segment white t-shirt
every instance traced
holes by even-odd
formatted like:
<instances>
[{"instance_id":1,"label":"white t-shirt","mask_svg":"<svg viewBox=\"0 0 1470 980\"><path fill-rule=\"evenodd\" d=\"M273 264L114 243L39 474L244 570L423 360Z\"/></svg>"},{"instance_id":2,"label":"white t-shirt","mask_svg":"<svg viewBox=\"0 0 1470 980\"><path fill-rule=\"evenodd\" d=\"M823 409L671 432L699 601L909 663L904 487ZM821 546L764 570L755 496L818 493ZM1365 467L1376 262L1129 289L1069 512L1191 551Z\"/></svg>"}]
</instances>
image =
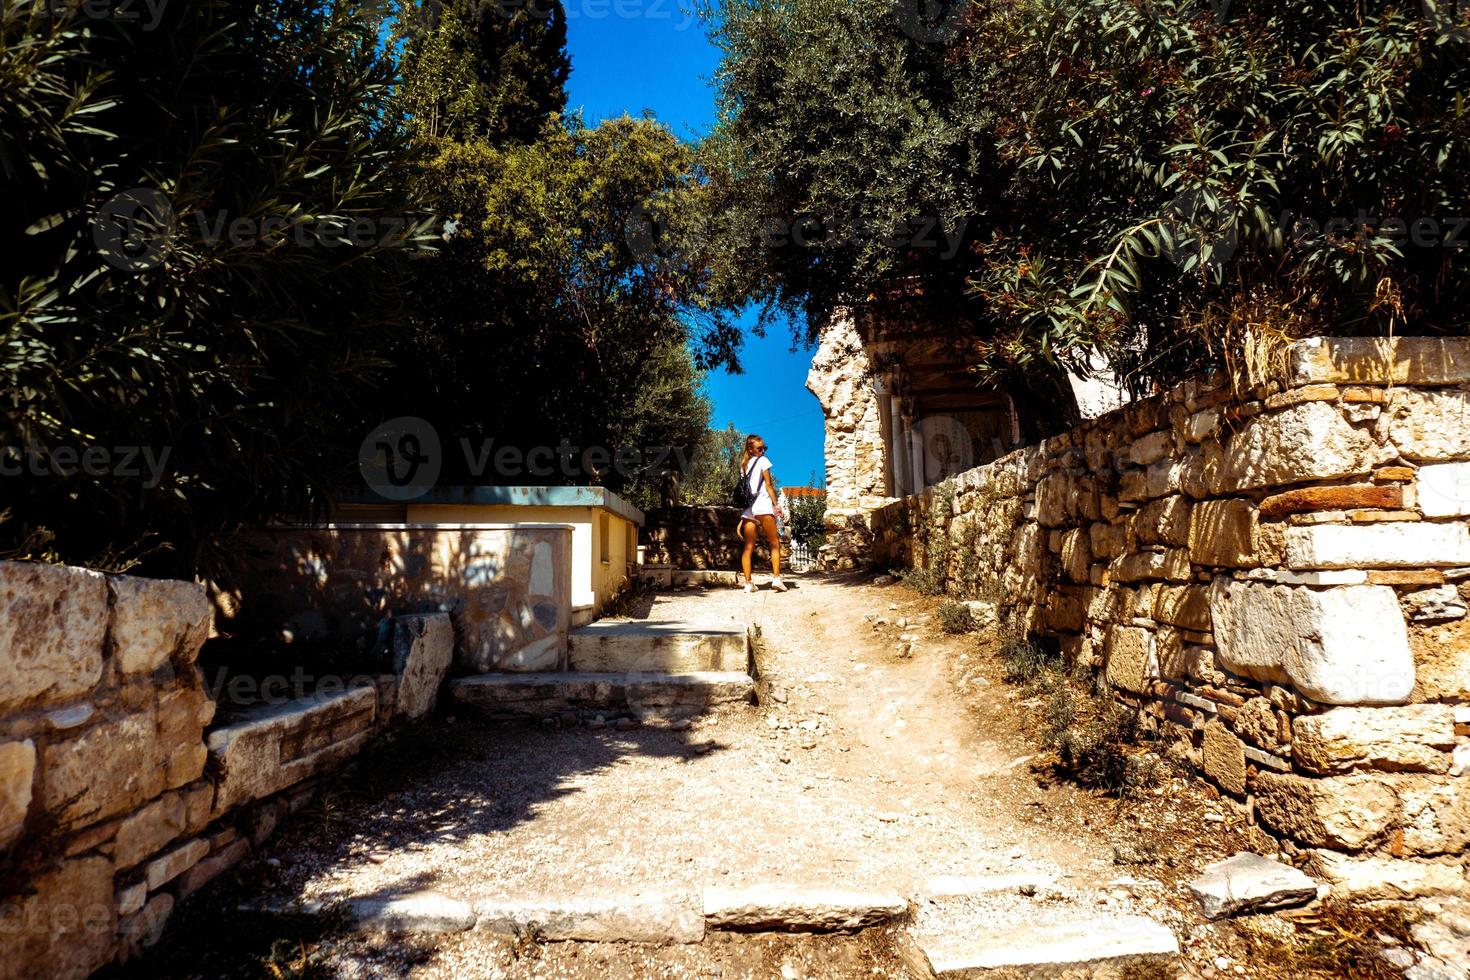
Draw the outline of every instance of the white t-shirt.
<instances>
[{"instance_id":1,"label":"white t-shirt","mask_svg":"<svg viewBox=\"0 0 1470 980\"><path fill-rule=\"evenodd\" d=\"M742 518L752 518L764 515L774 515L774 508L765 477L766 472L773 467L767 456L763 455L746 463L747 477L750 489L757 494L755 500L744 510Z\"/></svg>"}]
</instances>

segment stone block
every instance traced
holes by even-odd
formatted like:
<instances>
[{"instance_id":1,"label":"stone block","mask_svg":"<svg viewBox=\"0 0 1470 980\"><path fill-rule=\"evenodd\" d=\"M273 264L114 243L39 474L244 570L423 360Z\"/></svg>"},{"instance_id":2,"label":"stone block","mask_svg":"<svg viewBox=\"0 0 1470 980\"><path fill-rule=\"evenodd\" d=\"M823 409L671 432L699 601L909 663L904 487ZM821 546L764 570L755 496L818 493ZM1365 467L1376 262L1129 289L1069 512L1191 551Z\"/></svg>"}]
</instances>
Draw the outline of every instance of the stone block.
<instances>
[{"instance_id":1,"label":"stone block","mask_svg":"<svg viewBox=\"0 0 1470 980\"><path fill-rule=\"evenodd\" d=\"M1436 895L1453 895L1462 893L1468 885L1463 868L1452 865L1376 857L1354 857L1333 851L1323 850L1312 852L1311 869L1329 882L1334 898L1362 901L1384 900L1393 901L1409 900Z\"/></svg>"},{"instance_id":2,"label":"stone block","mask_svg":"<svg viewBox=\"0 0 1470 980\"><path fill-rule=\"evenodd\" d=\"M394 671L399 677L396 712L412 721L421 720L433 712L444 679L453 660L454 650L454 633L448 613L396 616L394 623Z\"/></svg>"},{"instance_id":3,"label":"stone block","mask_svg":"<svg viewBox=\"0 0 1470 980\"><path fill-rule=\"evenodd\" d=\"M1154 649L1153 634L1145 629L1126 626L1113 626L1108 633L1104 651L1106 660L1105 675L1108 682L1116 688L1139 694L1150 694L1151 682L1159 676L1159 668Z\"/></svg>"},{"instance_id":4,"label":"stone block","mask_svg":"<svg viewBox=\"0 0 1470 980\"><path fill-rule=\"evenodd\" d=\"M1187 549L1180 548L1163 551L1143 551L1126 554L1114 560L1109 567L1109 575L1114 582L1127 583L1151 580L1162 580L1174 582L1189 581L1192 577Z\"/></svg>"},{"instance_id":5,"label":"stone block","mask_svg":"<svg viewBox=\"0 0 1470 980\"><path fill-rule=\"evenodd\" d=\"M1286 562L1292 569L1343 568L1417 568L1425 566L1458 566L1470 564L1470 528L1463 523L1393 522L1345 526L1329 525L1290 527L1286 529Z\"/></svg>"},{"instance_id":6,"label":"stone block","mask_svg":"<svg viewBox=\"0 0 1470 980\"><path fill-rule=\"evenodd\" d=\"M1410 698L1415 682L1414 662L1396 594L1390 588L1378 586L1349 586L1324 590L1240 581L1219 575L1211 588L1211 615L1220 661L1227 670L1256 680L1293 685L1306 696L1324 704L1343 705L1402 704Z\"/></svg>"},{"instance_id":7,"label":"stone block","mask_svg":"<svg viewBox=\"0 0 1470 980\"><path fill-rule=\"evenodd\" d=\"M30 880L26 894L12 897L0 896L0 936L4 937L0 962L0 980L33 980L37 978L88 978L112 959L117 924L111 862L99 856L67 861L58 868Z\"/></svg>"},{"instance_id":8,"label":"stone block","mask_svg":"<svg viewBox=\"0 0 1470 980\"><path fill-rule=\"evenodd\" d=\"M167 770L159 754L156 723L152 712L133 714L94 726L76 739L46 744L42 753L43 805L66 825L79 827L121 814L161 795L165 788Z\"/></svg>"},{"instance_id":9,"label":"stone block","mask_svg":"<svg viewBox=\"0 0 1470 980\"><path fill-rule=\"evenodd\" d=\"M131 868L161 850L184 834L186 825L186 810L183 796L179 794L167 794L122 821L114 842L114 859L119 870Z\"/></svg>"},{"instance_id":10,"label":"stone block","mask_svg":"<svg viewBox=\"0 0 1470 980\"><path fill-rule=\"evenodd\" d=\"M1178 586L1171 586L1160 589L1155 600L1153 615L1158 621L1200 633L1210 632L1212 627L1210 615L1209 588L1200 583Z\"/></svg>"},{"instance_id":11,"label":"stone block","mask_svg":"<svg viewBox=\"0 0 1470 980\"><path fill-rule=\"evenodd\" d=\"M194 839L168 852L146 865L145 876L150 891L156 891L196 865L209 854L210 848L208 842L202 839Z\"/></svg>"},{"instance_id":12,"label":"stone block","mask_svg":"<svg viewBox=\"0 0 1470 980\"><path fill-rule=\"evenodd\" d=\"M538 902L482 901L475 904L476 931L515 935L536 935L544 940L563 941L697 944L705 937L705 919L698 898L694 895L639 893L590 896L560 903Z\"/></svg>"},{"instance_id":13,"label":"stone block","mask_svg":"<svg viewBox=\"0 0 1470 980\"><path fill-rule=\"evenodd\" d=\"M1207 775L1223 789L1237 796L1244 796L1246 788L1246 763L1244 743L1237 737L1218 719L1211 719L1205 726L1202 750L1203 767Z\"/></svg>"},{"instance_id":14,"label":"stone block","mask_svg":"<svg viewBox=\"0 0 1470 980\"><path fill-rule=\"evenodd\" d=\"M1089 571L1091 560L1088 532L1082 529L1074 529L1063 534L1060 556L1063 570L1071 581L1084 584L1089 581Z\"/></svg>"},{"instance_id":15,"label":"stone block","mask_svg":"<svg viewBox=\"0 0 1470 980\"><path fill-rule=\"evenodd\" d=\"M1334 384L1316 384L1290 389L1267 396L1263 402L1267 410L1275 410L1308 401L1337 401L1341 394L1340 389Z\"/></svg>"},{"instance_id":16,"label":"stone block","mask_svg":"<svg viewBox=\"0 0 1470 980\"><path fill-rule=\"evenodd\" d=\"M1056 470L1042 478L1037 485L1036 494L1037 509L1036 520L1042 527L1052 528L1063 526L1072 512L1071 508L1075 495L1072 477L1064 471Z\"/></svg>"},{"instance_id":17,"label":"stone block","mask_svg":"<svg viewBox=\"0 0 1470 980\"><path fill-rule=\"evenodd\" d=\"M1428 518L1465 516L1470 514L1470 462L1425 465L1418 470L1416 486L1419 509Z\"/></svg>"},{"instance_id":18,"label":"stone block","mask_svg":"<svg viewBox=\"0 0 1470 980\"><path fill-rule=\"evenodd\" d=\"M270 706L235 724L209 733L208 752L218 758L224 774L217 788L213 813L220 815L233 807L269 796L327 770L358 753L366 743L376 717L377 695L376 688L361 688L338 694Z\"/></svg>"},{"instance_id":19,"label":"stone block","mask_svg":"<svg viewBox=\"0 0 1470 980\"><path fill-rule=\"evenodd\" d=\"M1434 622L1464 618L1470 610L1457 589L1451 585L1441 585L1436 587L1412 591L1402 594L1402 604L1410 620L1414 622Z\"/></svg>"},{"instance_id":20,"label":"stone block","mask_svg":"<svg viewBox=\"0 0 1470 980\"><path fill-rule=\"evenodd\" d=\"M1356 769L1442 773L1448 771L1450 760L1448 752L1455 744L1453 713L1450 705L1421 704L1396 707L1339 707L1320 714L1297 717L1293 722L1292 756L1297 766L1308 772L1319 774L1341 773Z\"/></svg>"},{"instance_id":21,"label":"stone block","mask_svg":"<svg viewBox=\"0 0 1470 980\"><path fill-rule=\"evenodd\" d=\"M1382 838L1393 824L1398 811L1398 799L1392 788L1384 784L1382 777L1360 776L1313 778L1261 771L1254 779L1256 815L1267 827L1307 846L1355 850L1366 848Z\"/></svg>"},{"instance_id":22,"label":"stone block","mask_svg":"<svg viewBox=\"0 0 1470 980\"><path fill-rule=\"evenodd\" d=\"M1093 523L1089 528L1089 535L1092 554L1099 559L1107 559L1114 558L1124 553L1125 547L1125 538L1123 526L1103 523Z\"/></svg>"},{"instance_id":23,"label":"stone block","mask_svg":"<svg viewBox=\"0 0 1470 980\"><path fill-rule=\"evenodd\" d=\"M1246 740L1264 749L1276 752L1283 751L1282 722L1268 698L1258 697L1249 700L1237 710L1233 724L1236 733Z\"/></svg>"},{"instance_id":24,"label":"stone block","mask_svg":"<svg viewBox=\"0 0 1470 980\"><path fill-rule=\"evenodd\" d=\"M1354 484L1342 486L1324 486L1300 488L1269 496L1260 503L1260 516L1264 519L1273 520L1297 513L1365 508L1399 509L1405 506L1403 486L1396 484Z\"/></svg>"},{"instance_id":25,"label":"stone block","mask_svg":"<svg viewBox=\"0 0 1470 980\"><path fill-rule=\"evenodd\" d=\"M1190 889L1200 904L1206 917L1211 920L1244 913L1265 912L1305 904L1317 898L1317 883L1299 870L1253 853L1244 852L1206 866L1199 877L1190 883Z\"/></svg>"},{"instance_id":26,"label":"stone block","mask_svg":"<svg viewBox=\"0 0 1470 980\"><path fill-rule=\"evenodd\" d=\"M1077 632L1082 630L1085 624L1088 589L1059 587L1048 593L1041 611L1041 622L1048 631Z\"/></svg>"},{"instance_id":27,"label":"stone block","mask_svg":"<svg viewBox=\"0 0 1470 980\"><path fill-rule=\"evenodd\" d=\"M1191 504L1184 496L1176 494L1150 502L1134 512L1130 519L1130 525L1134 538L1141 544L1148 545L1163 544L1177 547L1188 544L1189 535Z\"/></svg>"},{"instance_id":28,"label":"stone block","mask_svg":"<svg viewBox=\"0 0 1470 980\"><path fill-rule=\"evenodd\" d=\"M1431 779L1425 778L1400 777L1398 788L1402 806L1403 847L1407 853L1420 856L1447 855L1462 855L1470 846L1470 793L1464 785L1464 780L1446 776Z\"/></svg>"},{"instance_id":29,"label":"stone block","mask_svg":"<svg viewBox=\"0 0 1470 980\"><path fill-rule=\"evenodd\" d=\"M1255 416L1246 421L1207 470L1205 483L1212 495L1223 495L1274 486L1365 475L1394 456L1391 449L1380 445L1370 433L1353 427L1334 406L1321 402L1305 402L1277 412Z\"/></svg>"},{"instance_id":30,"label":"stone block","mask_svg":"<svg viewBox=\"0 0 1470 980\"><path fill-rule=\"evenodd\" d=\"M219 848L187 871L178 880L178 890L181 897L189 896L238 864L249 854L250 846L248 841L242 838L232 841Z\"/></svg>"},{"instance_id":31,"label":"stone block","mask_svg":"<svg viewBox=\"0 0 1470 980\"><path fill-rule=\"evenodd\" d=\"M0 561L0 662L0 713L9 714L22 707L48 706L74 700L91 692L100 680L103 666L103 645L108 623L108 595L105 577L89 570L35 563Z\"/></svg>"},{"instance_id":32,"label":"stone block","mask_svg":"<svg viewBox=\"0 0 1470 980\"><path fill-rule=\"evenodd\" d=\"M117 908L119 916L129 916L141 910L147 902L148 890L146 881L142 881L119 889L117 893Z\"/></svg>"},{"instance_id":33,"label":"stone block","mask_svg":"<svg viewBox=\"0 0 1470 980\"><path fill-rule=\"evenodd\" d=\"M1440 625L1415 627L1410 634L1410 642L1416 664L1417 683L1414 693L1415 700L1445 700L1470 699L1470 620L1462 619Z\"/></svg>"},{"instance_id":34,"label":"stone block","mask_svg":"<svg viewBox=\"0 0 1470 980\"><path fill-rule=\"evenodd\" d=\"M1389 438L1405 459L1420 463L1440 462L1470 458L1470 391L1416 391L1404 389L1394 392L1388 428Z\"/></svg>"},{"instance_id":35,"label":"stone block","mask_svg":"<svg viewBox=\"0 0 1470 980\"><path fill-rule=\"evenodd\" d=\"M908 912L908 900L898 893L885 891L873 892L832 889L793 888L782 883L742 888L709 887L704 892L704 914L708 928L767 932L778 931L824 932L861 930L901 917Z\"/></svg>"},{"instance_id":36,"label":"stone block","mask_svg":"<svg viewBox=\"0 0 1470 980\"><path fill-rule=\"evenodd\" d=\"M1192 563L1207 566L1252 567L1258 564L1257 513L1253 503L1243 499L1202 501L1194 506L1189 523L1189 555Z\"/></svg>"},{"instance_id":37,"label":"stone block","mask_svg":"<svg viewBox=\"0 0 1470 980\"><path fill-rule=\"evenodd\" d=\"M1462 338L1410 337L1363 337L1359 338L1310 338L1294 343L1291 350L1291 381L1297 385L1317 383L1348 383L1410 385L1452 385L1470 382L1470 345Z\"/></svg>"},{"instance_id":38,"label":"stone block","mask_svg":"<svg viewBox=\"0 0 1470 980\"><path fill-rule=\"evenodd\" d=\"M32 797L37 754L34 743L28 740L0 743L0 854L9 848L23 832Z\"/></svg>"},{"instance_id":39,"label":"stone block","mask_svg":"<svg viewBox=\"0 0 1470 980\"><path fill-rule=\"evenodd\" d=\"M124 674L146 674L171 661L181 666L193 664L210 631L212 612L204 587L192 582L147 579L130 576L110 576L107 582L113 596L110 636L119 670Z\"/></svg>"},{"instance_id":40,"label":"stone block","mask_svg":"<svg viewBox=\"0 0 1470 980\"><path fill-rule=\"evenodd\" d=\"M1129 461L1137 466L1148 466L1162 459L1172 451L1173 447L1172 433L1165 429L1142 437L1129 445L1128 454Z\"/></svg>"}]
</instances>

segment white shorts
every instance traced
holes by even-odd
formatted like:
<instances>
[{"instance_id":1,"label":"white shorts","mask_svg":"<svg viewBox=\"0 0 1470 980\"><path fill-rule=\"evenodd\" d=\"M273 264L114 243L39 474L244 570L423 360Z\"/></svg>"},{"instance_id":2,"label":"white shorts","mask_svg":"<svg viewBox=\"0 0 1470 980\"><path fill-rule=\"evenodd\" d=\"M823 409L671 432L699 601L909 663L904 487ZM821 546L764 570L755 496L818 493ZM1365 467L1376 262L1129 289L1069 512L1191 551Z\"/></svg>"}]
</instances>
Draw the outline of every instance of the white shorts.
<instances>
[{"instance_id":1,"label":"white shorts","mask_svg":"<svg viewBox=\"0 0 1470 980\"><path fill-rule=\"evenodd\" d=\"M742 519L755 519L761 516L774 516L774 509L768 493L763 487L756 500L742 513Z\"/></svg>"}]
</instances>

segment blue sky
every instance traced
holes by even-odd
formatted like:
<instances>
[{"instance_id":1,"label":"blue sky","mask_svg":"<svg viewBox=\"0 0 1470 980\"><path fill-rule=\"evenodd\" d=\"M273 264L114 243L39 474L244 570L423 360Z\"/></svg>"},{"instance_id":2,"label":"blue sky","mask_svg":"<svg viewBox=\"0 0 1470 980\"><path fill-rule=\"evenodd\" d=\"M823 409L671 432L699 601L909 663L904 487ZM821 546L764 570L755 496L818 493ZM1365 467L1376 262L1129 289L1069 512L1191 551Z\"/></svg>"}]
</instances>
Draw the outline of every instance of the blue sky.
<instances>
[{"instance_id":1,"label":"blue sky","mask_svg":"<svg viewBox=\"0 0 1470 980\"><path fill-rule=\"evenodd\" d=\"M699 22L676 0L563 0L568 14L568 46L572 63L569 110L581 109L589 124L625 113L637 115L649 110L678 136L692 140L706 133L715 120L713 79L719 53L708 41ZM778 478L783 485L802 485L823 475L823 427L820 406L804 386L811 351L793 351L789 328L780 324L761 339L748 333L742 358L745 374L736 376L720 371L709 374L706 388L715 406L713 424L720 429L732 422L742 432L757 432L767 441Z\"/></svg>"}]
</instances>

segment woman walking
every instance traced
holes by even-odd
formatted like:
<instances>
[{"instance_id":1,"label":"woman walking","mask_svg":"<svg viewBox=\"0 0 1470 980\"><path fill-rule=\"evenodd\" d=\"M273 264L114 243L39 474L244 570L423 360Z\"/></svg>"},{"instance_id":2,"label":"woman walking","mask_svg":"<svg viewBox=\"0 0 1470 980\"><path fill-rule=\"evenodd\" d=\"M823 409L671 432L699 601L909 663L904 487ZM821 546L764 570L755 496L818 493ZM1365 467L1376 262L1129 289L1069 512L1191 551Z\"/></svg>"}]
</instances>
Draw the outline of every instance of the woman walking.
<instances>
[{"instance_id":1,"label":"woman walking","mask_svg":"<svg viewBox=\"0 0 1470 980\"><path fill-rule=\"evenodd\" d=\"M741 458L741 468L751 501L745 508L740 519L738 532L743 542L742 568L745 581L744 589L748 594L758 591L752 581L752 563L759 532L763 530L770 548L773 578L771 584L772 591L783 592L788 589L782 581L780 564L781 550L777 520L782 515L771 472L772 465L766 455L766 445L759 436L751 434L746 438L744 451Z\"/></svg>"}]
</instances>

